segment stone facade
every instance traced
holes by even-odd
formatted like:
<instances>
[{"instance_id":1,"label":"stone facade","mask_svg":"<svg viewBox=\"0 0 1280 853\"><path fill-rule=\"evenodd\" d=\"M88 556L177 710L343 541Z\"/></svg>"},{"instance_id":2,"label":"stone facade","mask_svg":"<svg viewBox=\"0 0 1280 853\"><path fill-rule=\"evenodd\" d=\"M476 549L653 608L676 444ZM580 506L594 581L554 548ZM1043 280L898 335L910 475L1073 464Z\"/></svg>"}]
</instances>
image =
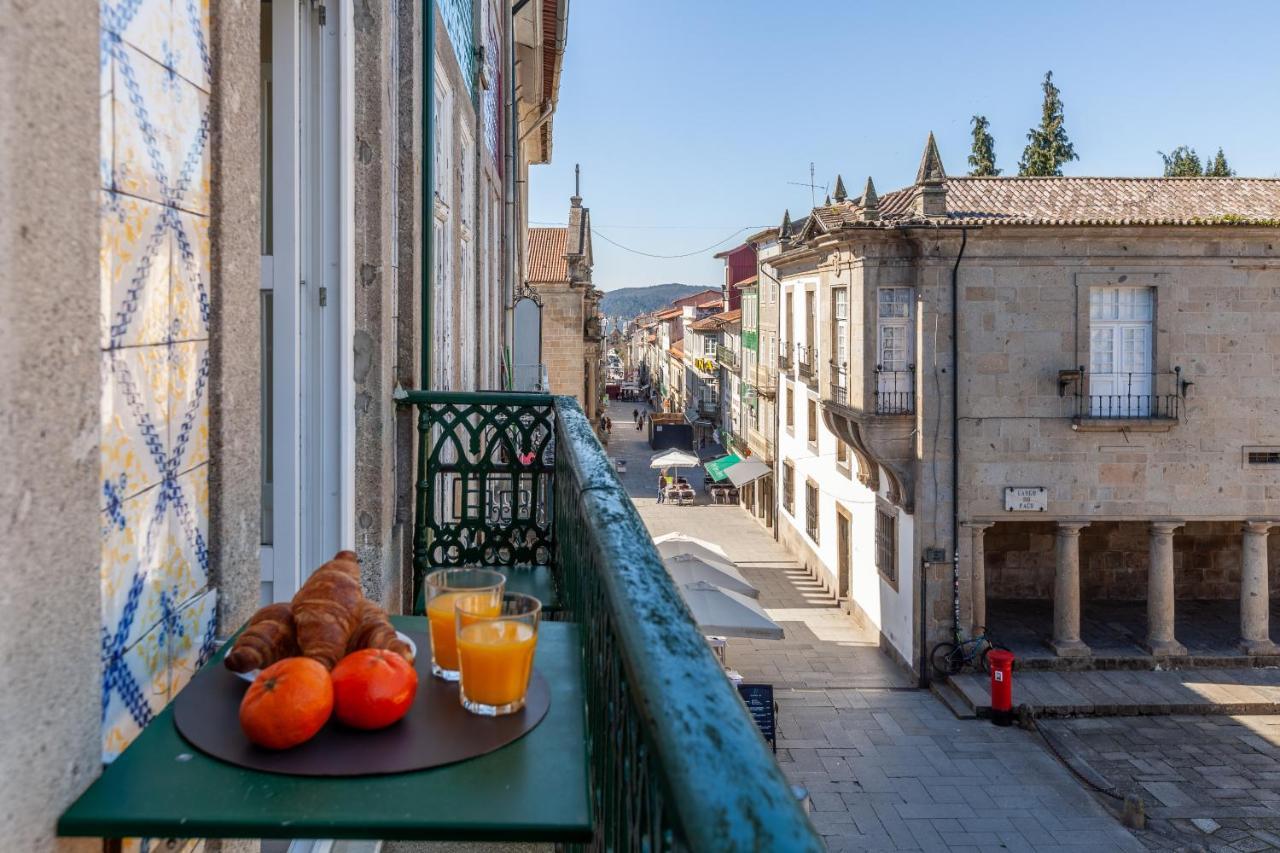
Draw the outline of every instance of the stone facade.
<instances>
[{"instance_id":1,"label":"stone facade","mask_svg":"<svg viewBox=\"0 0 1280 853\"><path fill-rule=\"evenodd\" d=\"M571 200L568 226L563 227L531 229L529 249L529 276L527 287L541 307L541 351L552 394L574 396L598 431L604 388L604 363L605 349L602 317L599 308L602 293L591 286L592 261L590 210L582 206L580 196L574 195Z\"/></svg>"},{"instance_id":2,"label":"stone facade","mask_svg":"<svg viewBox=\"0 0 1280 853\"><path fill-rule=\"evenodd\" d=\"M1088 656L1077 634L1081 599L1149 600L1150 646L1161 654L1179 654L1171 623L1177 599L1268 596L1268 557L1274 573L1276 545L1266 530L1280 518L1280 485L1271 453L1280 442L1280 247L1273 221L1280 208L1280 182L1248 179L1184 182L1154 179L947 179L931 139L915 186L879 197L869 180L862 198L818 208L773 264L794 297L794 343L818 347L820 376L806 382L821 398L824 426L853 451L859 480L898 515L898 547L907 571L926 585L924 625L902 654L915 662L931 644L985 622L985 597L1011 595L1055 600L1054 643L1060 654ZM1040 512L1006 512L1006 487L1044 487L1046 503ZM909 613L915 604L884 588L868 601ZM835 315L837 304L848 305L847 329ZM958 364L951 357L954 319Z\"/></svg>"}]
</instances>

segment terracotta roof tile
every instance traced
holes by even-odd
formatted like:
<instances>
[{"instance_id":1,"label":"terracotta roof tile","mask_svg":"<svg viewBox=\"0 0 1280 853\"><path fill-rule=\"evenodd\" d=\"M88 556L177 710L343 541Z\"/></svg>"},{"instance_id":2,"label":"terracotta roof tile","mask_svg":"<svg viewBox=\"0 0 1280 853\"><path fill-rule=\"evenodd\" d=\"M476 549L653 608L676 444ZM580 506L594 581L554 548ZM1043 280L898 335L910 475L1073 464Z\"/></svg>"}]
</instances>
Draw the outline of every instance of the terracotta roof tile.
<instances>
[{"instance_id":1,"label":"terracotta roof tile","mask_svg":"<svg viewBox=\"0 0 1280 853\"><path fill-rule=\"evenodd\" d=\"M528 229L527 280L531 282L569 282L568 264L565 258L567 243L567 229L563 227L541 227Z\"/></svg>"},{"instance_id":2,"label":"terracotta roof tile","mask_svg":"<svg viewBox=\"0 0 1280 853\"><path fill-rule=\"evenodd\" d=\"M741 317L741 309L734 310L707 316L691 324L691 329L698 332L715 331L726 326L739 322Z\"/></svg>"},{"instance_id":3,"label":"terracotta roof tile","mask_svg":"<svg viewBox=\"0 0 1280 853\"><path fill-rule=\"evenodd\" d=\"M1280 180L1251 178L956 177L945 179L947 218L927 220L914 214L912 201L915 187L907 187L879 197L879 221L866 222L861 219L860 200L815 208L812 214L824 231L844 226L899 227L933 221L954 225L1180 225L1184 226L1229 225L1280 226Z\"/></svg>"}]
</instances>

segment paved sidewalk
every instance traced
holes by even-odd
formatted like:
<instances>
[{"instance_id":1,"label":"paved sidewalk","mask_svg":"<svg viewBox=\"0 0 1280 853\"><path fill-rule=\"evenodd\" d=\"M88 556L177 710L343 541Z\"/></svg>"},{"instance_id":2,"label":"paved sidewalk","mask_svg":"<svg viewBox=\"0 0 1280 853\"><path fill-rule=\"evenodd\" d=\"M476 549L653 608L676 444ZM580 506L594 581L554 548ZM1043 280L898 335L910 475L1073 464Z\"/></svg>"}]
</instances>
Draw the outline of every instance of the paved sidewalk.
<instances>
[{"instance_id":1,"label":"paved sidewalk","mask_svg":"<svg viewBox=\"0 0 1280 853\"><path fill-rule=\"evenodd\" d=\"M650 452L634 430L619 429L630 422L631 403L612 411L615 426L609 454L628 458L627 486L635 482L634 500L653 535L679 530L719 543L761 593L760 604L786 631L785 641L730 640L727 662L748 680L773 683L779 707L779 763L789 778L810 790L813 821L831 850L1022 850L1131 851L1143 849L1029 733L974 720L959 720L930 693L913 688L914 679L876 648L875 636L837 608L777 542L739 507L658 505L646 482L633 474L638 458L646 461Z\"/></svg>"},{"instance_id":2,"label":"paved sidewalk","mask_svg":"<svg viewBox=\"0 0 1280 853\"><path fill-rule=\"evenodd\" d=\"M1063 754L1082 762L1120 793L1142 796L1148 818L1148 831L1137 834L1152 851L1173 849L1227 851L1280 850L1280 716L1205 717L1201 715L1051 720L1039 722Z\"/></svg>"},{"instance_id":3,"label":"paved sidewalk","mask_svg":"<svg viewBox=\"0 0 1280 853\"><path fill-rule=\"evenodd\" d=\"M1071 672L1025 671L1020 669L1013 675L1014 705L1028 704L1039 716L1086 716L1196 714L1211 715L1251 714L1280 714L1280 669L1229 668L1162 671L1116 670L1086 670ZM951 677L951 681L971 708L980 713L990 711L989 677L979 672Z\"/></svg>"}]
</instances>

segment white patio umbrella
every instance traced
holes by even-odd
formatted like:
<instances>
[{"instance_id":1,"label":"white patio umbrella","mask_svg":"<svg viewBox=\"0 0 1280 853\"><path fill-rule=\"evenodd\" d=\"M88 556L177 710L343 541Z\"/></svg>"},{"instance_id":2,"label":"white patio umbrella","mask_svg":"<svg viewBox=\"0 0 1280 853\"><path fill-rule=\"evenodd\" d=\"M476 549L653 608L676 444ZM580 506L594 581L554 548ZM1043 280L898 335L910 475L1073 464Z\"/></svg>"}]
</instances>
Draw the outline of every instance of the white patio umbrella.
<instances>
[{"instance_id":1,"label":"white patio umbrella","mask_svg":"<svg viewBox=\"0 0 1280 853\"><path fill-rule=\"evenodd\" d=\"M699 629L706 635L763 639L784 639L783 628L771 620L755 600L703 581L681 586L680 591Z\"/></svg>"},{"instance_id":2,"label":"white patio umbrella","mask_svg":"<svg viewBox=\"0 0 1280 853\"><path fill-rule=\"evenodd\" d=\"M681 586L699 582L706 582L753 599L758 598L759 592L737 569L720 561L710 562L690 554L681 554L665 558L663 563L673 580Z\"/></svg>"},{"instance_id":3,"label":"white patio umbrella","mask_svg":"<svg viewBox=\"0 0 1280 853\"><path fill-rule=\"evenodd\" d=\"M663 557L664 561L668 558L687 557L695 558L726 571L737 572L737 565L723 555L722 551L712 549L696 542L677 540L660 541L655 539L655 545L659 553Z\"/></svg>"},{"instance_id":4,"label":"white patio umbrella","mask_svg":"<svg viewBox=\"0 0 1280 853\"><path fill-rule=\"evenodd\" d=\"M673 448L657 453L651 457L650 469L662 469L676 467L692 467L700 464L700 458L688 452Z\"/></svg>"},{"instance_id":5,"label":"white patio umbrella","mask_svg":"<svg viewBox=\"0 0 1280 853\"><path fill-rule=\"evenodd\" d=\"M726 551L719 545L710 541L681 532L673 532L654 537L654 543L659 546L669 543L676 545L683 543L695 545L715 555L724 561L732 563ZM674 551L672 553L687 553L685 551ZM668 555L660 546L659 551ZM688 553L695 553L691 549Z\"/></svg>"}]
</instances>

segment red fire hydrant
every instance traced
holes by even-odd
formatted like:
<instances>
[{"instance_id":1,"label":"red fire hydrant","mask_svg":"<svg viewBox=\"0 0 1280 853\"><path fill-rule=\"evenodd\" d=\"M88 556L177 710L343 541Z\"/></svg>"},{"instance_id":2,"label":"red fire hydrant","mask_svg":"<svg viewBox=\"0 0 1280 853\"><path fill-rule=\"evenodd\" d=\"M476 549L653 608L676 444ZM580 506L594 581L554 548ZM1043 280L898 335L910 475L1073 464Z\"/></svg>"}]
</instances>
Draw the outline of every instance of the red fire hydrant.
<instances>
[{"instance_id":1,"label":"red fire hydrant","mask_svg":"<svg viewBox=\"0 0 1280 853\"><path fill-rule=\"evenodd\" d=\"M987 655L991 679L991 713L993 723L1000 726L1010 726L1013 720L1012 701L1012 668L1015 657L1012 652L999 649L991 649Z\"/></svg>"}]
</instances>

